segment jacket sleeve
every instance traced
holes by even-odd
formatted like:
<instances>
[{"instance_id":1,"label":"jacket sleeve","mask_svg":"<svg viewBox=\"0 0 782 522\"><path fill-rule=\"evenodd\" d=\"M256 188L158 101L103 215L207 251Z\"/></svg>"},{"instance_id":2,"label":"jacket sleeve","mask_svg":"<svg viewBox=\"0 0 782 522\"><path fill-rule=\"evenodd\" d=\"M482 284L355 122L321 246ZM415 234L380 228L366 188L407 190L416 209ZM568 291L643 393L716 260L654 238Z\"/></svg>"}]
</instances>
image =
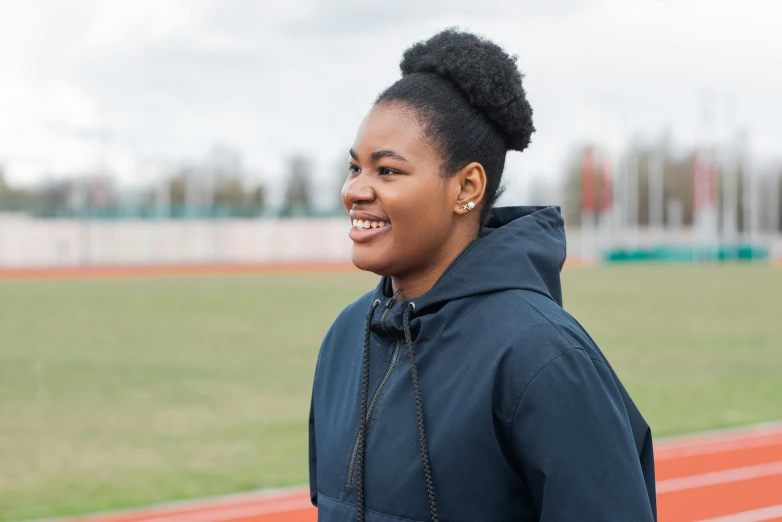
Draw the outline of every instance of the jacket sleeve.
<instances>
[{"instance_id":1,"label":"jacket sleeve","mask_svg":"<svg viewBox=\"0 0 782 522\"><path fill-rule=\"evenodd\" d=\"M619 391L608 367L602 360L592 359L585 351L578 348L569 348L538 371L521 394L511 424L511 441L541 522L567 522L577 520L651 522L655 520L626 410Z\"/></svg>"},{"instance_id":2,"label":"jacket sleeve","mask_svg":"<svg viewBox=\"0 0 782 522\"><path fill-rule=\"evenodd\" d=\"M310 495L313 506L317 506L317 457L315 440L314 411L314 389L311 403L309 417L309 473Z\"/></svg>"}]
</instances>

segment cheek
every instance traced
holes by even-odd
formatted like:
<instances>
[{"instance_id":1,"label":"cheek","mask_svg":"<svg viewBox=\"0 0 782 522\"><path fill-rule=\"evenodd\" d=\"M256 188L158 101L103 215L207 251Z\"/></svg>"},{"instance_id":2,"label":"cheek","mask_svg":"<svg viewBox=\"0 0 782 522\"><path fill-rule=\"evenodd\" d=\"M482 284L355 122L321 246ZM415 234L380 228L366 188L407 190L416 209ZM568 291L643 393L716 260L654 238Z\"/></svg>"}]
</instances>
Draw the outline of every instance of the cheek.
<instances>
[{"instance_id":1,"label":"cheek","mask_svg":"<svg viewBox=\"0 0 782 522\"><path fill-rule=\"evenodd\" d=\"M387 209L393 223L398 223L398 239L408 242L420 243L422 241L428 241L433 236L447 233L447 209L442 185L438 183L420 184L396 195ZM408 244L400 244L400 248L405 248Z\"/></svg>"}]
</instances>

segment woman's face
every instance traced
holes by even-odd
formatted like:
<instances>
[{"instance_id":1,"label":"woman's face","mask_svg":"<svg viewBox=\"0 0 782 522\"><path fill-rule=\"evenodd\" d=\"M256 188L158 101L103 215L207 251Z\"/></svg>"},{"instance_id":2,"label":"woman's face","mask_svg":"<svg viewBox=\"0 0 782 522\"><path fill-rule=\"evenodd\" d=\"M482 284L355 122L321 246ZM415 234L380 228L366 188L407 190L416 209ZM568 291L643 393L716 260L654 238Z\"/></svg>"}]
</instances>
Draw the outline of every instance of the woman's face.
<instances>
[{"instance_id":1,"label":"woman's face","mask_svg":"<svg viewBox=\"0 0 782 522\"><path fill-rule=\"evenodd\" d=\"M414 112L405 106L393 104L381 104L373 108L362 123L350 152L350 172L342 190L342 200L351 220L350 236L353 241L352 260L357 267L381 275L393 276L414 275L437 263L453 229L455 216L454 203L459 193L459 187L440 175L441 158L427 137Z\"/></svg>"}]
</instances>

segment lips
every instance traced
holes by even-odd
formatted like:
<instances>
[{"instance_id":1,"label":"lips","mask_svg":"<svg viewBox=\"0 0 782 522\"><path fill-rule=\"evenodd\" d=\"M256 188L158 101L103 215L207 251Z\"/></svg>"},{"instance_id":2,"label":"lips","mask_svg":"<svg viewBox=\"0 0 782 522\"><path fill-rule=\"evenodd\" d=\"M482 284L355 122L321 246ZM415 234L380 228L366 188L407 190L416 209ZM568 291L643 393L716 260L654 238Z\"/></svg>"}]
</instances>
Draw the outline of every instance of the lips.
<instances>
[{"instance_id":1,"label":"lips","mask_svg":"<svg viewBox=\"0 0 782 522\"><path fill-rule=\"evenodd\" d=\"M349 211L352 223L352 227L350 231L350 237L355 241L362 242L367 241L372 239L381 233L385 232L390 228L391 224L390 220L384 216L354 209Z\"/></svg>"},{"instance_id":2,"label":"lips","mask_svg":"<svg viewBox=\"0 0 782 522\"><path fill-rule=\"evenodd\" d=\"M367 243L382 235L387 233L391 228L391 222L371 215L356 212L350 214L353 218L349 236L355 243Z\"/></svg>"}]
</instances>

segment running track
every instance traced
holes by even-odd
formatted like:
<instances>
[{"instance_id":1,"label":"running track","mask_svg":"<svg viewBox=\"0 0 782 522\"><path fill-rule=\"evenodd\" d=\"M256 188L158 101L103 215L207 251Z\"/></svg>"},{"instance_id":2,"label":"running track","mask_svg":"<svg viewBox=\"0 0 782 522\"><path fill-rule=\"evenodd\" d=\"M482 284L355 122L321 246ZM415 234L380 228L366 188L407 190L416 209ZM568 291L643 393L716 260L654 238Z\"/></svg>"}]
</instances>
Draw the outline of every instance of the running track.
<instances>
[{"instance_id":1,"label":"running track","mask_svg":"<svg viewBox=\"0 0 782 522\"><path fill-rule=\"evenodd\" d=\"M782 521L782 423L735 431L719 432L656 442L655 447L659 522L743 522ZM263 492L162 506L135 511L76 519L72 522L148 522L316 522L317 512L310 505L307 491L299 489L280 492Z\"/></svg>"},{"instance_id":2,"label":"running track","mask_svg":"<svg viewBox=\"0 0 782 522\"><path fill-rule=\"evenodd\" d=\"M744 430L703 435L655 443L655 448L659 522L741 522L782 521L782 424ZM316 522L317 512L311 507L306 490L290 490L283 492L263 492L172 504L113 514L89 516L62 522ZM195 265L85 267L67 268L11 269L0 267L0 280L105 278L238 273L264 273L356 270L349 264L304 264L270 265ZM782 267L782 258L775 258L771 264ZM569 259L570 266L578 266L578 261Z\"/></svg>"}]
</instances>

